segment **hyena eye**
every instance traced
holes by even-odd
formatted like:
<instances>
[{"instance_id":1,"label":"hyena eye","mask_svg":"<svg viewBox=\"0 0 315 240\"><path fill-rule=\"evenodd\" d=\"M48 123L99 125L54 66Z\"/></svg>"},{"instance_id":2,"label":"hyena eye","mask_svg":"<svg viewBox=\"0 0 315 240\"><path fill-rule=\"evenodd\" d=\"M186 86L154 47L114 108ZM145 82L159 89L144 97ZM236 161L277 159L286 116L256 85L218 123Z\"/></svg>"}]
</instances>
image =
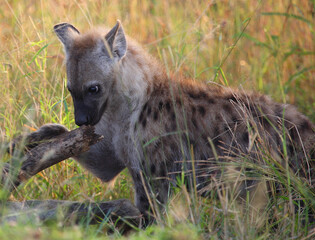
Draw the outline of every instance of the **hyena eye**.
<instances>
[{"instance_id":1,"label":"hyena eye","mask_svg":"<svg viewBox=\"0 0 315 240\"><path fill-rule=\"evenodd\" d=\"M88 88L88 92L91 93L97 93L99 90L99 86L95 85L96 86L92 86Z\"/></svg>"}]
</instances>

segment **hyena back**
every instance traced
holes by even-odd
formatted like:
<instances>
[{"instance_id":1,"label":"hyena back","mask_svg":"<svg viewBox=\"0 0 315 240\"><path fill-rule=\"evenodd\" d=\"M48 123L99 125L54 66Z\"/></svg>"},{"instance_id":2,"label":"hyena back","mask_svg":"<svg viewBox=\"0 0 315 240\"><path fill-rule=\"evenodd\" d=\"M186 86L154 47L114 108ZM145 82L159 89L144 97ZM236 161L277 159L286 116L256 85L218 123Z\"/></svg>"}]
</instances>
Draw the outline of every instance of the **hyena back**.
<instances>
[{"instance_id":1,"label":"hyena back","mask_svg":"<svg viewBox=\"0 0 315 240\"><path fill-rule=\"evenodd\" d=\"M314 177L314 157L315 129L313 124L292 106L276 103L265 96L232 90L212 83L208 84L199 83L179 76L168 76L163 68L134 41L126 36L119 21L111 31L101 30L94 30L82 35L75 27L66 23L56 25L54 29L65 48L68 81L67 86L72 95L75 111L75 121L77 125L94 125L97 133L104 135L104 140L93 146L90 151L76 158L78 162L104 181L110 181L127 166L134 183L136 205L143 214L150 208L150 198L157 199L159 203L165 204L168 198L171 184L176 184L176 176L185 173L187 185L195 183L197 190L205 194L212 179L221 174L214 164L234 158L242 159L245 155L255 163L260 161L259 152L261 146L268 150L271 156L276 159L284 166L288 160L291 168L312 186Z\"/></svg>"}]
</instances>

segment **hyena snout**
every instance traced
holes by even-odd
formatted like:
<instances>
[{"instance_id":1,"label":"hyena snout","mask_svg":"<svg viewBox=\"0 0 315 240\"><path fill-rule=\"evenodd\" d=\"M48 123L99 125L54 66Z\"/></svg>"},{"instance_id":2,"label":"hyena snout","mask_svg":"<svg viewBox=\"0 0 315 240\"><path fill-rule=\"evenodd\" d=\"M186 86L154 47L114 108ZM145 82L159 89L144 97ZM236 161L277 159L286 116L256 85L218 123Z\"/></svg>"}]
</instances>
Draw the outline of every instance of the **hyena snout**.
<instances>
[{"instance_id":1,"label":"hyena snout","mask_svg":"<svg viewBox=\"0 0 315 240\"><path fill-rule=\"evenodd\" d=\"M74 109L75 121L76 125L80 126L85 125L94 125L98 123L101 118L102 114L99 110L98 102L96 101L88 101L78 100L74 99Z\"/></svg>"},{"instance_id":2,"label":"hyena snout","mask_svg":"<svg viewBox=\"0 0 315 240\"><path fill-rule=\"evenodd\" d=\"M75 110L74 108L75 116L75 121L76 125L80 126L85 125L93 125L93 119L94 121L93 115L96 115L92 113L94 112L94 111L83 104L79 104L75 102Z\"/></svg>"},{"instance_id":3,"label":"hyena snout","mask_svg":"<svg viewBox=\"0 0 315 240\"><path fill-rule=\"evenodd\" d=\"M91 117L89 115L81 113L77 113L79 114L75 114L75 124L79 126L86 125L90 125L91 123Z\"/></svg>"},{"instance_id":4,"label":"hyena snout","mask_svg":"<svg viewBox=\"0 0 315 240\"><path fill-rule=\"evenodd\" d=\"M98 123L100 119L101 115L98 113L97 106L94 106L94 108L90 107L86 107L80 108L81 107L76 108L75 106L75 121L76 125L80 126L85 125L94 125Z\"/></svg>"}]
</instances>

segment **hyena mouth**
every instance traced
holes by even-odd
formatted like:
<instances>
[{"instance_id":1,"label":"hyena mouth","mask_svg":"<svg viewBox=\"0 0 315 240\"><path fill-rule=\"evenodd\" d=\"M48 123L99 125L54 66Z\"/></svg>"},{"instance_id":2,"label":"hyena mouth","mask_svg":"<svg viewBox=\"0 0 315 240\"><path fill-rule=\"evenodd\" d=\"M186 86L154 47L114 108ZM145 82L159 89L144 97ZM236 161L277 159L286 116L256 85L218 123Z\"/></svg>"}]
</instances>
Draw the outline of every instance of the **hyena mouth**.
<instances>
[{"instance_id":1,"label":"hyena mouth","mask_svg":"<svg viewBox=\"0 0 315 240\"><path fill-rule=\"evenodd\" d=\"M97 114L94 114L96 115L92 117L90 123L92 126L96 125L101 119L108 106L108 98L109 100L108 96L107 98L101 106L101 107Z\"/></svg>"},{"instance_id":2,"label":"hyena mouth","mask_svg":"<svg viewBox=\"0 0 315 240\"><path fill-rule=\"evenodd\" d=\"M108 105L108 97L101 106L100 110L96 114L91 117L89 117L88 121L88 125L92 125L93 126L97 124L101 119Z\"/></svg>"},{"instance_id":3,"label":"hyena mouth","mask_svg":"<svg viewBox=\"0 0 315 240\"><path fill-rule=\"evenodd\" d=\"M91 119L93 120L89 122L89 125L94 126L100 122L101 116L93 119Z\"/></svg>"},{"instance_id":4,"label":"hyena mouth","mask_svg":"<svg viewBox=\"0 0 315 240\"><path fill-rule=\"evenodd\" d=\"M75 124L79 126L86 125L92 125L92 126L98 123L100 119L96 113L96 112L91 114L91 111L89 114L85 113L81 113L75 112Z\"/></svg>"},{"instance_id":5,"label":"hyena mouth","mask_svg":"<svg viewBox=\"0 0 315 240\"><path fill-rule=\"evenodd\" d=\"M97 124L101 119L104 113L108 106L108 97L103 103L100 108L97 107L97 103L95 102L92 104L91 102L88 106L83 104L79 102L74 101L75 103L75 121L76 125L80 126L85 125L89 125L93 126Z\"/></svg>"},{"instance_id":6,"label":"hyena mouth","mask_svg":"<svg viewBox=\"0 0 315 240\"><path fill-rule=\"evenodd\" d=\"M75 121L76 125L79 126L84 126L82 125L89 126L93 126L97 124L100 120L100 118L96 117L98 118L91 118L88 116L87 115L86 120L81 120L76 118Z\"/></svg>"}]
</instances>

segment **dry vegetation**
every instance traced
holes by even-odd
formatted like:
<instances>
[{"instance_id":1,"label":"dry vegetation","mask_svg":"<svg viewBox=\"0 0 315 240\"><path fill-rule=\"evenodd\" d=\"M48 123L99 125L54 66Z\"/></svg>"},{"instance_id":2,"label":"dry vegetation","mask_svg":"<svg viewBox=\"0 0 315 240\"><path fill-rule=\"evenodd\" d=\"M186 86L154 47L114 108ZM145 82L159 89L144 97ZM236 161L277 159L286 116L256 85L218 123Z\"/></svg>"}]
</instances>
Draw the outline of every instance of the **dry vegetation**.
<instances>
[{"instance_id":1,"label":"dry vegetation","mask_svg":"<svg viewBox=\"0 0 315 240\"><path fill-rule=\"evenodd\" d=\"M121 20L127 34L138 40L143 45L166 66L167 71L179 72L198 81L214 81L220 84L248 90L258 91L271 96L276 101L294 104L315 123L315 57L314 30L315 4L313 0L273 0L257 1L243 0L233 1L225 0L203 1L183 0L140 1L98 0L92 1L34 0L28 1L2 0L0 11L0 93L0 140L4 143L19 133L32 131L44 124L50 122L63 124L71 129L75 128L71 98L65 87L66 78L62 48L52 30L54 24L61 22L69 22L82 31L94 26L104 25L113 26L117 19ZM286 211L287 197L282 195L283 203L279 204L273 213L271 220L267 216L258 226L253 223L250 216L238 214L232 201L223 203L214 199L196 199L182 189L175 189L176 195L170 203L172 207L158 220L158 224L131 236L140 239L152 238L159 239L227 238L232 239L281 239L294 238L305 239L315 237L315 230L310 228L308 222L302 223L291 211ZM10 196L10 200L45 199L92 200L97 201L124 198L133 199L131 182L127 172L123 172L115 181L109 184L104 184L82 169L71 159L39 174ZM26 228L24 224L18 224L14 227L7 225L0 226L0 239L34 238L47 239L95 239L104 237L104 227L75 226L61 227L57 223L47 226L28 223ZM0 144L0 158L4 163L9 157L4 150L5 144ZM310 196L311 207L315 206L313 189L308 189ZM0 192L1 201L6 201L6 195ZM120 237L118 232L111 237Z\"/></svg>"}]
</instances>

